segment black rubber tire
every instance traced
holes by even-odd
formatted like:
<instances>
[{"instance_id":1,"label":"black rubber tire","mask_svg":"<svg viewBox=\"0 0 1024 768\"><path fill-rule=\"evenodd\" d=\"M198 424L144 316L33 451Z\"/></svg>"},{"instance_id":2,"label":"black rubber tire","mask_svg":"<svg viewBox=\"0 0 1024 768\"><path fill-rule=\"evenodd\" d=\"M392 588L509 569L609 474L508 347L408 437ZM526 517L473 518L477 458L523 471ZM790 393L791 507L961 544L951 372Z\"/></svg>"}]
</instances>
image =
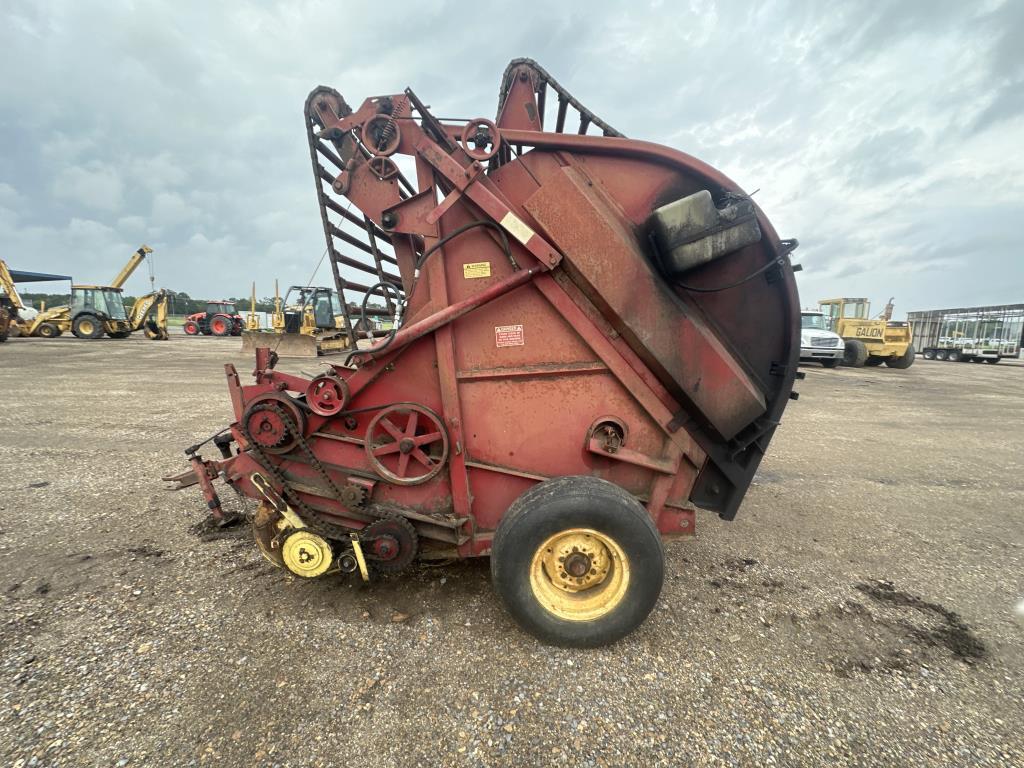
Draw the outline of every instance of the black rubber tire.
<instances>
[{"instance_id":1,"label":"black rubber tire","mask_svg":"<svg viewBox=\"0 0 1024 768\"><path fill-rule=\"evenodd\" d=\"M852 367L863 367L868 357L868 351L866 345L861 341L854 339L845 340L843 364Z\"/></svg>"},{"instance_id":2,"label":"black rubber tire","mask_svg":"<svg viewBox=\"0 0 1024 768\"><path fill-rule=\"evenodd\" d=\"M935 350L931 348L926 348L923 353L923 357L928 360L934 360L936 356Z\"/></svg>"},{"instance_id":3,"label":"black rubber tire","mask_svg":"<svg viewBox=\"0 0 1024 768\"><path fill-rule=\"evenodd\" d=\"M495 533L491 555L492 583L508 611L522 628L545 643L569 647L597 647L615 642L636 629L649 615L660 595L664 576L664 554L659 534L646 510L635 497L610 482L590 476L569 476L545 481L529 489L516 500L502 518ZM530 569L535 551L551 536L569 528L591 528L614 540L622 549L630 566L629 579L625 593L617 606L604 616L590 621L574 621L560 618L543 607L530 585Z\"/></svg>"},{"instance_id":4,"label":"black rubber tire","mask_svg":"<svg viewBox=\"0 0 1024 768\"><path fill-rule=\"evenodd\" d=\"M829 359L822 359L821 362L822 366L826 368L836 368L840 362L838 358L833 358Z\"/></svg>"},{"instance_id":5,"label":"black rubber tire","mask_svg":"<svg viewBox=\"0 0 1024 768\"><path fill-rule=\"evenodd\" d=\"M947 350L938 350L935 355L935 359L942 361L946 361L948 358L948 354L949 354Z\"/></svg>"},{"instance_id":6,"label":"black rubber tire","mask_svg":"<svg viewBox=\"0 0 1024 768\"><path fill-rule=\"evenodd\" d=\"M904 354L900 356L887 358L885 362L888 367L895 369L903 370L911 367L916 359L916 349L910 344Z\"/></svg>"},{"instance_id":7,"label":"black rubber tire","mask_svg":"<svg viewBox=\"0 0 1024 768\"><path fill-rule=\"evenodd\" d=\"M875 356L869 356L865 363L865 367L874 367L881 366L885 361L886 363L888 359Z\"/></svg>"},{"instance_id":8,"label":"black rubber tire","mask_svg":"<svg viewBox=\"0 0 1024 768\"><path fill-rule=\"evenodd\" d=\"M953 362L961 362L963 359L962 353L958 350L954 349L949 351L947 357L948 361Z\"/></svg>"},{"instance_id":9,"label":"black rubber tire","mask_svg":"<svg viewBox=\"0 0 1024 768\"><path fill-rule=\"evenodd\" d=\"M1001 361L1001 357L996 357L994 358L985 358L985 362L989 364L997 364Z\"/></svg>"},{"instance_id":10,"label":"black rubber tire","mask_svg":"<svg viewBox=\"0 0 1024 768\"><path fill-rule=\"evenodd\" d=\"M230 317L223 315L215 315L209 319L210 332L213 336L220 337L230 336L233 327L233 323Z\"/></svg>"},{"instance_id":11,"label":"black rubber tire","mask_svg":"<svg viewBox=\"0 0 1024 768\"><path fill-rule=\"evenodd\" d=\"M61 334L60 328L56 325L52 323L44 322L36 330L36 335L45 338L55 338Z\"/></svg>"},{"instance_id":12,"label":"black rubber tire","mask_svg":"<svg viewBox=\"0 0 1024 768\"><path fill-rule=\"evenodd\" d=\"M96 316L88 314L83 314L76 317L72 323L72 332L77 338L93 340L101 338L105 332L104 327L105 324ZM87 324L91 324L91 332L87 332L83 331L82 327Z\"/></svg>"}]
</instances>

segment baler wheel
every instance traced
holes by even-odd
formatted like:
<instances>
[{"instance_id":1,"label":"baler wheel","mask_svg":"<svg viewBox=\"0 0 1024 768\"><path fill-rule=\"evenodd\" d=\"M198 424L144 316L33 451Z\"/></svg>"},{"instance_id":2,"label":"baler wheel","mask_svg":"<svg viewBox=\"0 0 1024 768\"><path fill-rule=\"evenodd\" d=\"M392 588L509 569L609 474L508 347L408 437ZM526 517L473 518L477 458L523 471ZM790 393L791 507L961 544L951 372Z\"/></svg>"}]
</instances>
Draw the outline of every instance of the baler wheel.
<instances>
[{"instance_id":1,"label":"baler wheel","mask_svg":"<svg viewBox=\"0 0 1024 768\"><path fill-rule=\"evenodd\" d=\"M491 559L492 580L504 604L520 626L543 641L570 647L596 647L617 641L641 624L656 604L663 583L664 557L660 537L649 514L635 497L612 483L588 475L550 479L531 488L517 499L502 518L494 537Z\"/></svg>"},{"instance_id":2,"label":"baler wheel","mask_svg":"<svg viewBox=\"0 0 1024 768\"><path fill-rule=\"evenodd\" d=\"M367 429L365 447L369 462L376 473L389 482L399 485L413 485L425 482L438 474L447 460L449 449L448 435L439 416L427 407L412 403L399 403L382 409L371 421Z\"/></svg>"}]
</instances>

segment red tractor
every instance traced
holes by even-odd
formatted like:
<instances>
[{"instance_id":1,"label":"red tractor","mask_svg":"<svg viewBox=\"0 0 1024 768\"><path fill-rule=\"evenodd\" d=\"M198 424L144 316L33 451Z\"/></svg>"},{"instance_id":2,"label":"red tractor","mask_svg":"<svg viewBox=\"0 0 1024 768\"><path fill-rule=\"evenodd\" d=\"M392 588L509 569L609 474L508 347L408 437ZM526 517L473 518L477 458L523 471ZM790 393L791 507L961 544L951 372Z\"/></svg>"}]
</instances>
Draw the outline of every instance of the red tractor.
<instances>
[{"instance_id":1,"label":"red tractor","mask_svg":"<svg viewBox=\"0 0 1024 768\"><path fill-rule=\"evenodd\" d=\"M234 302L227 301L207 302L206 310L189 315L186 319L183 328L186 335L241 336L243 324L242 318L238 313Z\"/></svg>"}]
</instances>

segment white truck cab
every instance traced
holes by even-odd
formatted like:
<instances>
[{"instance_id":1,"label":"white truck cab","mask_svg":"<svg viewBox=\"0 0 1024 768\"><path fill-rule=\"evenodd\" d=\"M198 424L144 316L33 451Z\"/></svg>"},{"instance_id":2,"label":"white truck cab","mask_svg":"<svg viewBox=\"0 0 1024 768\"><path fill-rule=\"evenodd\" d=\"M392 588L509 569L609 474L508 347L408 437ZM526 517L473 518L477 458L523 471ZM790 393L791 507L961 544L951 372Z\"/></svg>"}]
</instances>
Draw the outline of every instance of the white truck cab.
<instances>
[{"instance_id":1,"label":"white truck cab","mask_svg":"<svg viewBox=\"0 0 1024 768\"><path fill-rule=\"evenodd\" d=\"M824 367L831 368L836 367L843 358L844 354L844 343L841 337L829 329L829 321L822 311L816 310L801 310L801 342L800 361L810 360L820 362Z\"/></svg>"}]
</instances>

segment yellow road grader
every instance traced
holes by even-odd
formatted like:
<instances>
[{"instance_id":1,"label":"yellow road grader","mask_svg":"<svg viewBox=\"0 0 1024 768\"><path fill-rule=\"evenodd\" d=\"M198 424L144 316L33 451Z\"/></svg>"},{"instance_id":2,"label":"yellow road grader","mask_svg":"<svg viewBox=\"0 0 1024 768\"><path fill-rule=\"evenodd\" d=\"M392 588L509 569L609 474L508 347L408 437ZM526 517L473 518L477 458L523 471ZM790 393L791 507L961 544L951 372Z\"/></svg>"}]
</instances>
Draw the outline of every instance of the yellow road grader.
<instances>
[{"instance_id":1,"label":"yellow road grader","mask_svg":"<svg viewBox=\"0 0 1024 768\"><path fill-rule=\"evenodd\" d=\"M843 364L852 367L877 366L883 363L892 368L905 370L913 364L915 357L911 329L908 323L892 321L893 304L890 298L884 311L876 318L870 318L870 301L865 298L835 298L818 301L820 308L827 320L830 330L842 337L845 346Z\"/></svg>"}]
</instances>

